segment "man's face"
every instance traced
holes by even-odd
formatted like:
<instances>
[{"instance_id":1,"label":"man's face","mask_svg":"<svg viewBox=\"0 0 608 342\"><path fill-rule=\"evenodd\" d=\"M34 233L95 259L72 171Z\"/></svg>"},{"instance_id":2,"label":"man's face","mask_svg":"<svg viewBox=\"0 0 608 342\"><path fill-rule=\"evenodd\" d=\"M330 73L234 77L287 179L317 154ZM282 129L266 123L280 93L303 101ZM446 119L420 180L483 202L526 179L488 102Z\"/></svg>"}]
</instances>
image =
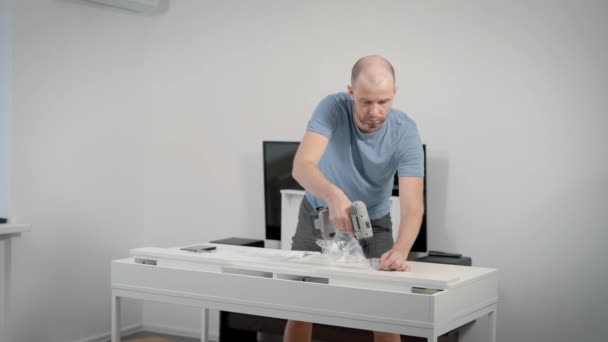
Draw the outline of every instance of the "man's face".
<instances>
[{"instance_id":1,"label":"man's face","mask_svg":"<svg viewBox=\"0 0 608 342\"><path fill-rule=\"evenodd\" d=\"M365 133L372 133L380 129L385 121L391 108L396 89L392 77L383 79L379 82L374 82L364 79L360 79L356 80L355 85L348 87L349 93L355 104L355 121L360 130Z\"/></svg>"}]
</instances>

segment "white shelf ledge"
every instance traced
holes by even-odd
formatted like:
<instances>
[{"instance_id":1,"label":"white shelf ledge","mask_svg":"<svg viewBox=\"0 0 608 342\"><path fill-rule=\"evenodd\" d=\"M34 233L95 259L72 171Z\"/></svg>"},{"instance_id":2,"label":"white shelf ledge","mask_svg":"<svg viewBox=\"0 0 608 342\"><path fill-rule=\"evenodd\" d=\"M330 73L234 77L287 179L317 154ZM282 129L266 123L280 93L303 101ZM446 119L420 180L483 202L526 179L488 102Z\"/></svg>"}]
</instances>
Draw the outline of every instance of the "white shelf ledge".
<instances>
[{"instance_id":1,"label":"white shelf ledge","mask_svg":"<svg viewBox=\"0 0 608 342\"><path fill-rule=\"evenodd\" d=\"M29 224L5 223L7 224L0 224L0 236L4 235L17 234L19 233L31 231L31 225Z\"/></svg>"}]
</instances>

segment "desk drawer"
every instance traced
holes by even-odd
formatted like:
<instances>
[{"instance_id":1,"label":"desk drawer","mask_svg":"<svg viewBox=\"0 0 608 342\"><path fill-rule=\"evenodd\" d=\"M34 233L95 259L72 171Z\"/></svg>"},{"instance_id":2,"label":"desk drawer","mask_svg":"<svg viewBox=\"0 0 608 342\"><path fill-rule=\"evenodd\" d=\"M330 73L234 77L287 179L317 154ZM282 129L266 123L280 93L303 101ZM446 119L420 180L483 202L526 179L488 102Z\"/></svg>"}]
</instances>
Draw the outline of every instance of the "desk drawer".
<instances>
[{"instance_id":1,"label":"desk drawer","mask_svg":"<svg viewBox=\"0 0 608 342\"><path fill-rule=\"evenodd\" d=\"M432 326L431 313L433 295L370 289L336 285L319 280L312 282L306 281L306 275L278 279L264 272L247 274L225 273L218 271L184 269L134 263L132 259L112 261L112 288L204 301L206 307L214 309L228 309L232 305L306 313L320 317L319 322L323 322L323 317L328 318L334 317L356 320L382 322L388 324L415 326L426 328Z\"/></svg>"}]
</instances>

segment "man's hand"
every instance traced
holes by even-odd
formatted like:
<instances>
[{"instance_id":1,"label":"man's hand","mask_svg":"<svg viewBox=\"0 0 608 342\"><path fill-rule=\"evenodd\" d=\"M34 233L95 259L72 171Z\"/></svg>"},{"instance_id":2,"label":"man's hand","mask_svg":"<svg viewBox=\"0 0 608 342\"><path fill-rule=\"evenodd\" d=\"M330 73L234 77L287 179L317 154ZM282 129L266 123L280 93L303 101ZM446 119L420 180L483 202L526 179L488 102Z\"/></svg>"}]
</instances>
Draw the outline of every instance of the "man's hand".
<instances>
[{"instance_id":1,"label":"man's hand","mask_svg":"<svg viewBox=\"0 0 608 342\"><path fill-rule=\"evenodd\" d=\"M351 214L350 215L352 203L345 194L341 192L335 196L328 205L329 207L329 214L330 220L338 230L342 231L351 235L354 235L354 231L352 223Z\"/></svg>"},{"instance_id":2,"label":"man's hand","mask_svg":"<svg viewBox=\"0 0 608 342\"><path fill-rule=\"evenodd\" d=\"M410 266L406 262L406 255L398 250L392 249L382 255L379 261L379 269L388 269L396 271L410 271Z\"/></svg>"}]
</instances>

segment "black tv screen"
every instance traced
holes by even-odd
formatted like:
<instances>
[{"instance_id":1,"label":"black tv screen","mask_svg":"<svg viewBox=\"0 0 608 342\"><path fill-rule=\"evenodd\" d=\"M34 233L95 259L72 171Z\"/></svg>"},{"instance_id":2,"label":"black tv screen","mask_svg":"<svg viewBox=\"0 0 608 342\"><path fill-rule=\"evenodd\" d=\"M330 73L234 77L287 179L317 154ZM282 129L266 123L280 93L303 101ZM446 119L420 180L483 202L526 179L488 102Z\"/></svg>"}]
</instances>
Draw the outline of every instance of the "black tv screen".
<instances>
[{"instance_id":1,"label":"black tv screen","mask_svg":"<svg viewBox=\"0 0 608 342\"><path fill-rule=\"evenodd\" d=\"M304 190L292 176L292 171L293 161L300 142L263 141L263 148L264 180L265 206L266 234L266 239L273 240L281 240L281 196L280 191L284 189Z\"/></svg>"},{"instance_id":2,"label":"black tv screen","mask_svg":"<svg viewBox=\"0 0 608 342\"><path fill-rule=\"evenodd\" d=\"M276 141L263 141L263 150L264 184L265 205L266 239L271 240L281 240L281 196L280 191L284 189L304 190L292 176L292 171L293 161L300 142ZM420 232L411 250L414 252L427 252L426 210L425 209L421 226ZM425 177L424 178L424 204L426 209L426 146L423 144ZM398 181L398 177L395 173L394 183L392 195L399 197Z\"/></svg>"}]
</instances>

